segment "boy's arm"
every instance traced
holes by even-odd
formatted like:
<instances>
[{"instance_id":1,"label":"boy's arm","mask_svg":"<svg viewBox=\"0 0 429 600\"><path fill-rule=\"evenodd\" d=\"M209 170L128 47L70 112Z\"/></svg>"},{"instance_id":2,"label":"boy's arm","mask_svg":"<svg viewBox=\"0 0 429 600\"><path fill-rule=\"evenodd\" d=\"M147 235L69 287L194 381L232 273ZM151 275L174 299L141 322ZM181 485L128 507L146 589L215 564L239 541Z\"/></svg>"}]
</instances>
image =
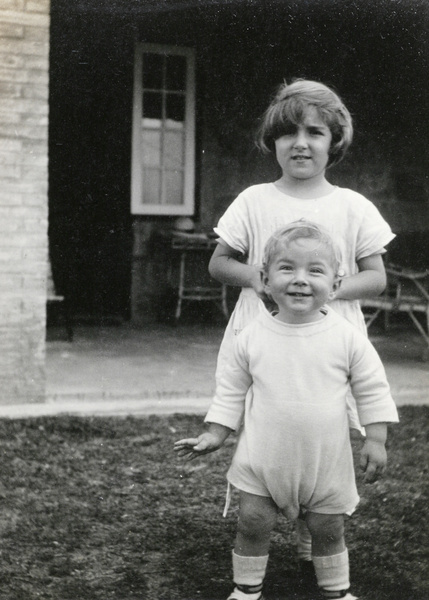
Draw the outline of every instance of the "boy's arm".
<instances>
[{"instance_id":1,"label":"boy's arm","mask_svg":"<svg viewBox=\"0 0 429 600\"><path fill-rule=\"evenodd\" d=\"M223 444L232 431L238 430L243 416L246 395L252 382L252 378L249 371L244 349L240 347L239 341L244 340L243 333L235 339L234 350L230 362L219 379L214 399L205 418L207 430L198 437L179 440L175 445L175 450L179 456L184 457L189 460L216 450Z\"/></svg>"},{"instance_id":2,"label":"boy's arm","mask_svg":"<svg viewBox=\"0 0 429 600\"><path fill-rule=\"evenodd\" d=\"M387 437L387 424L398 422L398 415L396 406L393 400L382 363L378 354L369 340L357 330L353 330L354 341L350 366L350 380L352 392L355 398L360 421L366 430L366 439L361 454L360 466L365 473L364 481L371 484L384 472L387 460L385 445Z\"/></svg>"},{"instance_id":3,"label":"boy's arm","mask_svg":"<svg viewBox=\"0 0 429 600\"><path fill-rule=\"evenodd\" d=\"M341 284L336 294L336 299L351 300L370 298L377 296L383 292L386 286L386 275L383 260L381 254L376 254L363 258L357 261L359 273L341 279Z\"/></svg>"},{"instance_id":4,"label":"boy's arm","mask_svg":"<svg viewBox=\"0 0 429 600\"><path fill-rule=\"evenodd\" d=\"M196 438L188 438L177 441L174 446L174 451L177 452L178 456L183 457L187 460L191 460L199 456L215 451L221 447L230 434L232 430L227 427L217 423L208 423L206 431Z\"/></svg>"},{"instance_id":5,"label":"boy's arm","mask_svg":"<svg viewBox=\"0 0 429 600\"><path fill-rule=\"evenodd\" d=\"M383 365L377 352L368 338L355 327L350 330L349 325L349 331L354 339L350 340L348 347L349 357L349 377L352 393L355 399L360 422L363 427L373 424L395 423L399 420L396 406L392 396Z\"/></svg>"},{"instance_id":6,"label":"boy's arm","mask_svg":"<svg viewBox=\"0 0 429 600\"><path fill-rule=\"evenodd\" d=\"M365 426L366 432L366 439L363 447L361 451L360 467L365 474L364 481L368 483L372 483L378 479L383 473L385 469L387 461L387 455L385 445L387 437L387 423L379 422L381 423L372 423Z\"/></svg>"}]
</instances>

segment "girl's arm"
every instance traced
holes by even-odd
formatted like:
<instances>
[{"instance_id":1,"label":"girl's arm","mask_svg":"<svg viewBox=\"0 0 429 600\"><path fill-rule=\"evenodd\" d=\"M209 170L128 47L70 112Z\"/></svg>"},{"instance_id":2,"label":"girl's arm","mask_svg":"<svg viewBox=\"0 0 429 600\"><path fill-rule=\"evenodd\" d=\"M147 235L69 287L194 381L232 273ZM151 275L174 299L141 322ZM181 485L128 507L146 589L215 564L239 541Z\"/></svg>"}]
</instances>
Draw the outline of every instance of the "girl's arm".
<instances>
[{"instance_id":1,"label":"girl's arm","mask_svg":"<svg viewBox=\"0 0 429 600\"><path fill-rule=\"evenodd\" d=\"M220 282L231 286L246 287L253 288L259 296L263 295L263 288L260 271L260 267L248 265L242 262L242 254L225 243L218 243L210 260L209 267L209 272L212 277Z\"/></svg>"},{"instance_id":2,"label":"girl's arm","mask_svg":"<svg viewBox=\"0 0 429 600\"><path fill-rule=\"evenodd\" d=\"M359 273L342 279L341 284L336 295L336 299L349 300L353 300L367 298L371 298L382 293L386 286L386 275L383 260L381 254L375 254L361 259L357 262Z\"/></svg>"}]
</instances>

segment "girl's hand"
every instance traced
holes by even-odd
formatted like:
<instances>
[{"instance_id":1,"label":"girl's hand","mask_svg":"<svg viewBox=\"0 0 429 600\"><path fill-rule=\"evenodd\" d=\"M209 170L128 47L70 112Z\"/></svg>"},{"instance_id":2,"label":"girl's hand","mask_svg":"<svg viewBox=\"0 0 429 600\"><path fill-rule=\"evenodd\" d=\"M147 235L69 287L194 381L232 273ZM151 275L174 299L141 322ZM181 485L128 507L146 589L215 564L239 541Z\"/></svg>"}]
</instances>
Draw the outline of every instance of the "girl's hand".
<instances>
[{"instance_id":1,"label":"girl's hand","mask_svg":"<svg viewBox=\"0 0 429 600\"><path fill-rule=\"evenodd\" d=\"M345 300L352 300L368 298L372 298L382 293L386 286L386 275L382 255L376 254L361 259L357 261L359 273L341 279L341 285L338 289L336 295L336 299Z\"/></svg>"},{"instance_id":2,"label":"girl's hand","mask_svg":"<svg viewBox=\"0 0 429 600\"><path fill-rule=\"evenodd\" d=\"M220 448L224 440L217 435L209 431L208 431L195 438L190 438L177 441L174 446L174 451L181 457L185 458L185 460L192 460L199 456L213 452Z\"/></svg>"},{"instance_id":3,"label":"girl's hand","mask_svg":"<svg viewBox=\"0 0 429 600\"><path fill-rule=\"evenodd\" d=\"M263 288L260 276L260 266L248 265L245 261L245 256L223 242L218 244L214 251L209 263L209 274L216 280L227 285L245 288L249 287L254 289L258 295Z\"/></svg>"},{"instance_id":4,"label":"girl's hand","mask_svg":"<svg viewBox=\"0 0 429 600\"><path fill-rule=\"evenodd\" d=\"M360 464L361 470L365 473L364 482L369 483L373 483L384 473L387 461L387 455L384 442L375 440L367 439L361 451L361 455Z\"/></svg>"}]
</instances>

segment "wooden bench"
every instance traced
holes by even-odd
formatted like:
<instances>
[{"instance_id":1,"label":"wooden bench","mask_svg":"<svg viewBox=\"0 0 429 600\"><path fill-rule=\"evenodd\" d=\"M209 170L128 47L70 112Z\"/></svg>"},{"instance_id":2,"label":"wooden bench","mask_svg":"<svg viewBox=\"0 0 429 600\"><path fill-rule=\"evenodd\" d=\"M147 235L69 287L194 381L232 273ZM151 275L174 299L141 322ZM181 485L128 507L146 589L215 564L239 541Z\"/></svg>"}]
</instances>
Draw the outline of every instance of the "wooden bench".
<instances>
[{"instance_id":1,"label":"wooden bench","mask_svg":"<svg viewBox=\"0 0 429 600\"><path fill-rule=\"evenodd\" d=\"M188 301L207 301L214 302L220 309L227 320L229 317L227 302L227 286L218 282L213 280L208 274L208 263L213 251L217 244L217 240L205 234L192 234L175 232L172 239L172 248L180 253L179 281L178 290L178 300L175 313L175 320L177 322L181 314L183 302ZM201 281L195 282L192 276L195 265L191 263L193 257L199 259L203 264L203 277Z\"/></svg>"},{"instance_id":2,"label":"wooden bench","mask_svg":"<svg viewBox=\"0 0 429 600\"><path fill-rule=\"evenodd\" d=\"M389 313L402 312L407 313L417 329L424 339L426 344L422 355L422 360L429 360L429 271L415 271L408 268L404 268L390 263L386 264L387 284L385 292L378 297L360 300L368 329L380 314L384 314L385 329L389 324ZM425 328L418 317L418 313L425 315ZM365 309L374 309L369 311Z\"/></svg>"}]
</instances>

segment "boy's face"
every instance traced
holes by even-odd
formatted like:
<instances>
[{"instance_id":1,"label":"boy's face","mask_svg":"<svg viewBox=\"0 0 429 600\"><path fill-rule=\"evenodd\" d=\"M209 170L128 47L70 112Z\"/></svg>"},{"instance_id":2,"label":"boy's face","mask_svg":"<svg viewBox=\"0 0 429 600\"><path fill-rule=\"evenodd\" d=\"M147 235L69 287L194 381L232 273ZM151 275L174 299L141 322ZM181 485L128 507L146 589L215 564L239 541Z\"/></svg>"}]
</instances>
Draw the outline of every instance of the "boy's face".
<instances>
[{"instance_id":1,"label":"boy's face","mask_svg":"<svg viewBox=\"0 0 429 600\"><path fill-rule=\"evenodd\" d=\"M282 170L283 176L295 180L305 180L323 177L329 160L329 155L332 139L332 134L330 129L323 121L316 108L309 106L301 123L297 125L290 124L290 129L275 141L276 158Z\"/></svg>"},{"instance_id":2,"label":"boy's face","mask_svg":"<svg viewBox=\"0 0 429 600\"><path fill-rule=\"evenodd\" d=\"M279 242L276 253L267 274L263 273L263 282L265 291L277 304L279 311L277 318L285 322L297 324L316 321L321 318L320 307L335 297L338 284L333 263L332 251L325 244L310 238L298 238L286 244Z\"/></svg>"}]
</instances>

